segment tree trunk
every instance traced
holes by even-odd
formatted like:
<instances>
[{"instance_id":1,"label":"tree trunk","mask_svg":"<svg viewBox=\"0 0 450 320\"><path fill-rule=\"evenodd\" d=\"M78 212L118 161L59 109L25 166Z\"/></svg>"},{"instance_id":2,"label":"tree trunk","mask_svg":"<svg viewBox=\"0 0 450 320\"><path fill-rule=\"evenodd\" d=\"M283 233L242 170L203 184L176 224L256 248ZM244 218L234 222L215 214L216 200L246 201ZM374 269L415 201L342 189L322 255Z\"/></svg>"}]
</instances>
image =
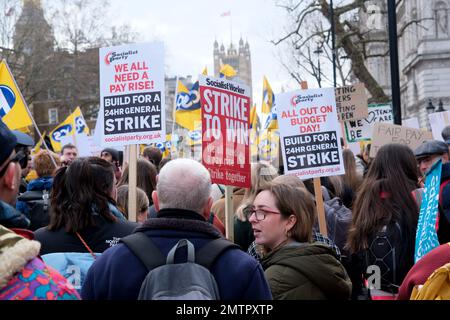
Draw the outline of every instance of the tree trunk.
<instances>
[{"instance_id":1,"label":"tree trunk","mask_svg":"<svg viewBox=\"0 0 450 320\"><path fill-rule=\"evenodd\" d=\"M343 25L339 21L339 17L335 15L335 30L337 39L341 40L342 46L347 55L351 60L351 67L354 74L361 82L365 83L366 88L370 92L373 101L380 103L388 102L390 101L390 97L386 95L382 88L369 71L364 63L364 57L362 53L352 41L351 37L345 37L346 33ZM326 0L320 0L321 10L322 14L325 16L331 25L330 9Z\"/></svg>"}]
</instances>

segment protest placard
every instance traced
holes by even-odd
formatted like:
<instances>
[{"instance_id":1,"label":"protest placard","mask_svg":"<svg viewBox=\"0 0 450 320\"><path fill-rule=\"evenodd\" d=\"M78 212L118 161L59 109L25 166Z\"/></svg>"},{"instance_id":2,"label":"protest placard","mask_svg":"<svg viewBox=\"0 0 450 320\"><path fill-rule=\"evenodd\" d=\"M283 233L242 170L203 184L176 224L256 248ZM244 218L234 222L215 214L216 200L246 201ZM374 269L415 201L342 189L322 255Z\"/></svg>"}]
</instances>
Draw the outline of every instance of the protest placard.
<instances>
[{"instance_id":1,"label":"protest placard","mask_svg":"<svg viewBox=\"0 0 450 320\"><path fill-rule=\"evenodd\" d=\"M353 121L347 121L343 123L345 124L346 140L350 143L359 141L370 140L372 137L372 133L373 125L378 122L393 123L393 116L391 104L370 104L368 107L368 114L367 118L362 119Z\"/></svg>"},{"instance_id":2,"label":"protest placard","mask_svg":"<svg viewBox=\"0 0 450 320\"><path fill-rule=\"evenodd\" d=\"M420 209L419 219L416 233L415 250L415 257L414 262L416 262L433 249L439 246L439 242L436 229L436 222L437 218L439 201L439 193L442 168L442 161L438 160L429 170L426 175L425 189L424 189L422 201Z\"/></svg>"},{"instance_id":3,"label":"protest placard","mask_svg":"<svg viewBox=\"0 0 450 320\"><path fill-rule=\"evenodd\" d=\"M342 122L345 121L362 119L367 117L368 113L367 96L364 84L362 83L358 83L353 85L338 88L337 87L335 91L336 97L336 104L338 120Z\"/></svg>"},{"instance_id":4,"label":"protest placard","mask_svg":"<svg viewBox=\"0 0 450 320\"><path fill-rule=\"evenodd\" d=\"M100 106L103 111L104 123L101 142L103 146L138 144L147 144L165 141L165 114L164 109L165 105L164 82L164 49L162 43L146 44L135 44L104 48L100 48Z\"/></svg>"},{"instance_id":5,"label":"protest placard","mask_svg":"<svg viewBox=\"0 0 450 320\"><path fill-rule=\"evenodd\" d=\"M373 128L373 132L372 145L370 151L370 157L375 157L375 156L381 146L391 143L397 143L409 146L413 151L414 150L421 145L424 141L433 139L431 132L424 131L419 129L415 129L397 125L385 123L375 123Z\"/></svg>"},{"instance_id":6,"label":"protest placard","mask_svg":"<svg viewBox=\"0 0 450 320\"><path fill-rule=\"evenodd\" d=\"M334 88L300 90L276 95L278 117L284 167L286 174L293 174L303 179L344 174L344 168L342 157L342 148L340 142L340 126L337 119Z\"/></svg>"},{"instance_id":7,"label":"protest placard","mask_svg":"<svg viewBox=\"0 0 450 320\"><path fill-rule=\"evenodd\" d=\"M251 184L250 177L250 159L249 136L251 97L250 88L246 85L222 79L214 78L207 76L199 75L202 113L202 162L211 174L212 182L232 186L248 188Z\"/></svg>"},{"instance_id":8,"label":"protest placard","mask_svg":"<svg viewBox=\"0 0 450 320\"><path fill-rule=\"evenodd\" d=\"M442 134L441 136L442 131L446 126L450 125L450 109L449 111L432 113L428 115L429 121L432 131L434 139L437 140L443 141Z\"/></svg>"},{"instance_id":9,"label":"protest placard","mask_svg":"<svg viewBox=\"0 0 450 320\"><path fill-rule=\"evenodd\" d=\"M412 118L404 119L402 121L402 126L416 129L420 129L419 121L417 117L410 117Z\"/></svg>"}]
</instances>

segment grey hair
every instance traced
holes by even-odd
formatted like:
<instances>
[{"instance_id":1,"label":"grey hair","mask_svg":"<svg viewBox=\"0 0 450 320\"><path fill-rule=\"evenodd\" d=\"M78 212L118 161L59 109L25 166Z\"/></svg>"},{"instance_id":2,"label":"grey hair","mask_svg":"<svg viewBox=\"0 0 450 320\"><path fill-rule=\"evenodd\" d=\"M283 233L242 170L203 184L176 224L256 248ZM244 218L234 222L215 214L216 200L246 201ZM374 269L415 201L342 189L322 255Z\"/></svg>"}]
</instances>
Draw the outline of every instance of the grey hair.
<instances>
[{"instance_id":1,"label":"grey hair","mask_svg":"<svg viewBox=\"0 0 450 320\"><path fill-rule=\"evenodd\" d=\"M443 139L446 143L449 139L450 141L450 126L447 126L442 130L441 134L443 138Z\"/></svg>"},{"instance_id":2,"label":"grey hair","mask_svg":"<svg viewBox=\"0 0 450 320\"><path fill-rule=\"evenodd\" d=\"M169 208L190 210L201 214L203 208L209 199L211 192L211 180L209 172L203 165L196 161L188 159L177 159L169 162L162 168L159 174L156 188L158 196L160 209Z\"/></svg>"}]
</instances>

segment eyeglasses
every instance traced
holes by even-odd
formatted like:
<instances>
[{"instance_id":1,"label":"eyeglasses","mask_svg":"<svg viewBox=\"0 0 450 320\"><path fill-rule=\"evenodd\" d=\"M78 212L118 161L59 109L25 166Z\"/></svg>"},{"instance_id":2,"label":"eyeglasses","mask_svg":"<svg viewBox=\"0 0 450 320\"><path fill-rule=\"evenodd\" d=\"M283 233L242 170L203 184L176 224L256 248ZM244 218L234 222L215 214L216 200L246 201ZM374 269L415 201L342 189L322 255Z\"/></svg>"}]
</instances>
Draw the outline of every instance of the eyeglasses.
<instances>
[{"instance_id":1,"label":"eyeglasses","mask_svg":"<svg viewBox=\"0 0 450 320\"><path fill-rule=\"evenodd\" d=\"M8 161L0 172L0 178L3 177L7 170L7 167L8 169L10 163L13 162L19 163L26 155L23 152L19 151L19 152L15 154L15 156Z\"/></svg>"},{"instance_id":2,"label":"eyeglasses","mask_svg":"<svg viewBox=\"0 0 450 320\"><path fill-rule=\"evenodd\" d=\"M261 221L265 219L268 214L281 214L280 212L263 209L255 209L255 207L253 206L249 206L245 208L244 208L243 212L247 220L249 220L254 213L257 221Z\"/></svg>"}]
</instances>

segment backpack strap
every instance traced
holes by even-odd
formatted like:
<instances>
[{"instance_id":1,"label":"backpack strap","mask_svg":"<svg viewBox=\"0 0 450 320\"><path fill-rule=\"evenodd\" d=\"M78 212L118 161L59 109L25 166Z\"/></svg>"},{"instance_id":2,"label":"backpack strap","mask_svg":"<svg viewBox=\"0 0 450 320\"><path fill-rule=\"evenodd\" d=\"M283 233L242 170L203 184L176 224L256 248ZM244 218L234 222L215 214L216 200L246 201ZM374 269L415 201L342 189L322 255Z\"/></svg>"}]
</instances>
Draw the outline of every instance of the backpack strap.
<instances>
[{"instance_id":1,"label":"backpack strap","mask_svg":"<svg viewBox=\"0 0 450 320\"><path fill-rule=\"evenodd\" d=\"M175 262L175 255L177 250L185 246L187 247L187 262L195 263L195 249L193 245L189 240L185 239L182 239L178 241L178 242L169 252L167 256L166 264L174 264Z\"/></svg>"},{"instance_id":2,"label":"backpack strap","mask_svg":"<svg viewBox=\"0 0 450 320\"><path fill-rule=\"evenodd\" d=\"M166 257L163 256L161 252L151 239L141 232L137 232L120 239L141 261L146 267L149 271L153 269L166 263Z\"/></svg>"},{"instance_id":3,"label":"backpack strap","mask_svg":"<svg viewBox=\"0 0 450 320\"><path fill-rule=\"evenodd\" d=\"M201 265L208 269L209 269L218 257L226 250L230 248L241 248L235 244L230 241L223 238L220 238L213 240L208 243L202 247L196 255L196 263Z\"/></svg>"},{"instance_id":4,"label":"backpack strap","mask_svg":"<svg viewBox=\"0 0 450 320\"><path fill-rule=\"evenodd\" d=\"M19 196L17 199L18 200L26 202L30 201L43 200L43 198L44 192L41 190L34 190L32 191L27 191Z\"/></svg>"}]
</instances>

